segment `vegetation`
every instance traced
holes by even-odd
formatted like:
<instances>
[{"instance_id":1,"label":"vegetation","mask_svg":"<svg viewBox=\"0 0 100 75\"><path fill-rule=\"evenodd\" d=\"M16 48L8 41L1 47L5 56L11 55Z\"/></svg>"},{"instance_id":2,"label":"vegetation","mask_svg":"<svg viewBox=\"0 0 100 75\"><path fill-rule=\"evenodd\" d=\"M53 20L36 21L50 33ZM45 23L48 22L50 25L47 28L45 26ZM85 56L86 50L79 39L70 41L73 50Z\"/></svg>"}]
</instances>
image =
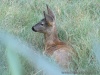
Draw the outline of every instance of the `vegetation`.
<instances>
[{"instance_id":1,"label":"vegetation","mask_svg":"<svg viewBox=\"0 0 100 75\"><path fill-rule=\"evenodd\" d=\"M100 47L100 0L0 0L0 31L6 32L14 36L19 38L25 42L30 46L33 48L39 49L42 54L44 48L43 39L44 39L43 34L33 32L31 28L34 25L44 17L43 14L44 9L46 12L46 5L47 3L54 12L56 16L56 22L58 34L60 39L65 42L71 44L78 54L79 58L78 67L78 71L85 75L93 73L91 74L99 75L100 67L100 59L98 58L99 54L97 56L97 52L98 54L100 52L99 49L100 51L99 45ZM6 47L8 47L6 44L6 46L0 43L0 75L11 75L9 65L8 67L7 54ZM23 75L34 75L34 67L30 65L26 59L24 57L20 56L21 60L21 64L22 64L25 71L25 74ZM15 56L16 58L18 57L16 56ZM20 74L15 74L18 75Z\"/></svg>"}]
</instances>

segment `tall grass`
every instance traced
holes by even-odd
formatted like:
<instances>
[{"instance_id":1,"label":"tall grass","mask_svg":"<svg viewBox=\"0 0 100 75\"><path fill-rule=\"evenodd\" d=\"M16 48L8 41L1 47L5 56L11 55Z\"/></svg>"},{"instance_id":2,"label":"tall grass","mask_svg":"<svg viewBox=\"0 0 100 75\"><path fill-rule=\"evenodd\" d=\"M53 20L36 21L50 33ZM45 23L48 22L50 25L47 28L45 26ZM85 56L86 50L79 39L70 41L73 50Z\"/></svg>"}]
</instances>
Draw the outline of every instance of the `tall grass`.
<instances>
[{"instance_id":1,"label":"tall grass","mask_svg":"<svg viewBox=\"0 0 100 75\"><path fill-rule=\"evenodd\" d=\"M100 69L99 64L97 60L99 60L95 54L96 47L98 47L98 52L100 50L99 45L96 45L94 41L94 39L98 39L98 42L100 42L100 0L82 0L84 1L78 0L37 0L0 0L0 31L4 31L15 36L15 37L19 37L22 40L27 42L30 47L30 44L33 48L35 47L42 53L43 49L44 51L44 46L43 42L44 38L42 34L38 33L34 33L31 29L31 27L37 23L37 22L43 18L43 13L44 9L46 12L46 5L47 3L54 12L56 16L56 22L58 34L59 38L63 41L67 42L72 45L72 46L76 51L78 54L79 58L78 67L78 71L90 72L88 74L93 73L98 75L99 73L98 72ZM6 46L0 43L0 75L10 75L10 70L6 58L7 60L6 50ZM21 57L21 63L24 67L26 73L24 74L28 75L32 75L34 71L34 68L29 64L25 58ZM85 75L86 75L85 73L81 73Z\"/></svg>"}]
</instances>

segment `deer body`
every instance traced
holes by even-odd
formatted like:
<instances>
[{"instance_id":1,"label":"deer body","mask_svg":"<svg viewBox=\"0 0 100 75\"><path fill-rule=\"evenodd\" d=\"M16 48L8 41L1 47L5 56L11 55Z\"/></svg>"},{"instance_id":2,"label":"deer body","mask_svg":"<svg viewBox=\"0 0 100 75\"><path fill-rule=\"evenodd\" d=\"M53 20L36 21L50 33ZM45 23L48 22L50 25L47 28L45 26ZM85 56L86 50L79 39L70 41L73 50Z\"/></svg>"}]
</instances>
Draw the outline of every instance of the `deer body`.
<instances>
[{"instance_id":1,"label":"deer body","mask_svg":"<svg viewBox=\"0 0 100 75\"><path fill-rule=\"evenodd\" d=\"M73 52L72 47L66 44L59 39L58 36L56 29L55 16L53 12L52 12L48 6L47 7L48 14L47 15L44 11L44 18L38 23L34 26L32 28L33 31L43 33L45 38L45 49L44 54L45 54L54 58L55 61L62 67L70 68L69 67L70 65Z\"/></svg>"},{"instance_id":2,"label":"deer body","mask_svg":"<svg viewBox=\"0 0 100 75\"><path fill-rule=\"evenodd\" d=\"M60 41L57 35L57 33L56 35L54 31L53 33L48 35L49 34L44 34L45 38L45 49L44 54L45 54L54 58L57 63L62 67L65 68L63 67L67 67L68 68L70 64L71 60L71 56L72 48L64 43L65 42Z\"/></svg>"}]
</instances>

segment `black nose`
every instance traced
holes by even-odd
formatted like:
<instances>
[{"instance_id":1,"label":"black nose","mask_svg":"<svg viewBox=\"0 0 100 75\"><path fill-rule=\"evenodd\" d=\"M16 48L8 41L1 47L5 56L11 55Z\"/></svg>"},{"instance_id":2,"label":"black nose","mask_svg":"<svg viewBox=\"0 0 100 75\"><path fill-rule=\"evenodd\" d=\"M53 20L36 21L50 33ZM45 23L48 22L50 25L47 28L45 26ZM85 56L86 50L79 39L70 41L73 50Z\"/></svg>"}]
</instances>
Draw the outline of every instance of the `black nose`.
<instances>
[{"instance_id":1,"label":"black nose","mask_svg":"<svg viewBox=\"0 0 100 75\"><path fill-rule=\"evenodd\" d=\"M36 29L35 31L34 27L33 25L32 30L36 32Z\"/></svg>"}]
</instances>

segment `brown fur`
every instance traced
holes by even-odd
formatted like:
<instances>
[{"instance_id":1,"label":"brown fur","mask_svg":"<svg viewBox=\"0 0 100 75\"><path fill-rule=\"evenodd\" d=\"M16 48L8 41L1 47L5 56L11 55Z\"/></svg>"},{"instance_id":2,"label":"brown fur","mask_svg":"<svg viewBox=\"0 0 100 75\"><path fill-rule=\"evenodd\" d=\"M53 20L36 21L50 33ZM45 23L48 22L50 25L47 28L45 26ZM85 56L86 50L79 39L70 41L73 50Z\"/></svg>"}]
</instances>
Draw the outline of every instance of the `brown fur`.
<instances>
[{"instance_id":1,"label":"brown fur","mask_svg":"<svg viewBox=\"0 0 100 75\"><path fill-rule=\"evenodd\" d=\"M58 64L62 67L65 68L63 67L68 68L69 68L71 62L72 54L73 54L72 47L67 44L63 43L65 42L60 41L57 35L58 34L54 34L57 32L52 32L52 33L48 35L49 34L44 34L45 38L45 49L44 53L49 56L53 57Z\"/></svg>"}]
</instances>

